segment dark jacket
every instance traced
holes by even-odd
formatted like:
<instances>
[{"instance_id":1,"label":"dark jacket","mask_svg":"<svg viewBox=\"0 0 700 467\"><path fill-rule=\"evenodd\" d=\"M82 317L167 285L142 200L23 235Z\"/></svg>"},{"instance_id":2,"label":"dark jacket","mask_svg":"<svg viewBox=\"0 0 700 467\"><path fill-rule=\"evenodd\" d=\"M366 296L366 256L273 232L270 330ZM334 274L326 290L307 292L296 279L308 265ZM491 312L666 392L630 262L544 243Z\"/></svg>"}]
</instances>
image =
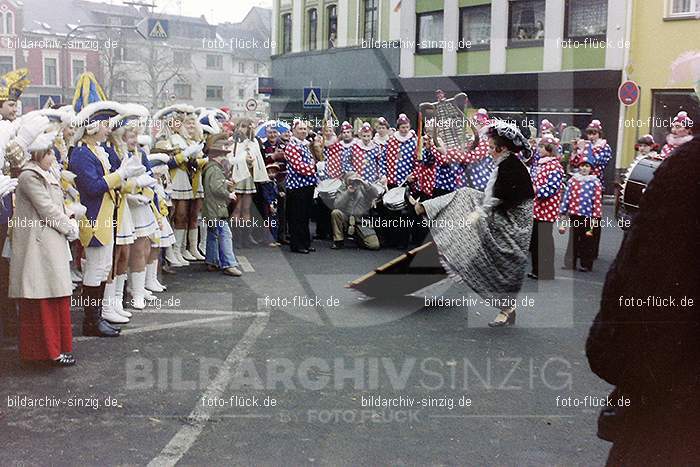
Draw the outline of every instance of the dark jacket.
<instances>
[{"instance_id":1,"label":"dark jacket","mask_svg":"<svg viewBox=\"0 0 700 467\"><path fill-rule=\"evenodd\" d=\"M532 182L527 168L515 154L511 154L498 164L498 175L494 187L493 196L502 201L498 208L507 210L519 205L524 202L534 198L534 192Z\"/></svg>"},{"instance_id":2,"label":"dark jacket","mask_svg":"<svg viewBox=\"0 0 700 467\"><path fill-rule=\"evenodd\" d=\"M594 321L585 347L591 369L602 378L617 387L619 393L632 401L630 407L623 412L621 426L610 454L609 465L692 465L700 460L700 400L698 396L700 387L700 279L700 137L680 147L658 168L641 201L640 209L607 275L603 291L600 310ZM630 305L630 299L645 301L649 298L673 299L675 303Z\"/></svg>"}]
</instances>

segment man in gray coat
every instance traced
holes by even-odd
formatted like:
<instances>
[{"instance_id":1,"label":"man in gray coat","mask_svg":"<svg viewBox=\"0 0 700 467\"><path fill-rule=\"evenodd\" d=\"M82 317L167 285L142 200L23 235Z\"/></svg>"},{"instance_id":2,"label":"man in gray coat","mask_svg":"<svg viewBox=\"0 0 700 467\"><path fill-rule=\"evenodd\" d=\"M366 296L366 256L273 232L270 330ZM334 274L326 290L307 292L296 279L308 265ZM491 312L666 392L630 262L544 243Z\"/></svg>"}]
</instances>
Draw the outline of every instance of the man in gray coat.
<instances>
[{"instance_id":1,"label":"man in gray coat","mask_svg":"<svg viewBox=\"0 0 700 467\"><path fill-rule=\"evenodd\" d=\"M357 240L359 244L370 250L378 250L380 246L376 232L368 221L368 216L373 203L379 195L379 190L373 185L366 182L357 174L353 172L348 172L334 202L334 209L331 213L333 236L333 241L332 249L339 249L344 247L344 237L346 232Z\"/></svg>"}]
</instances>

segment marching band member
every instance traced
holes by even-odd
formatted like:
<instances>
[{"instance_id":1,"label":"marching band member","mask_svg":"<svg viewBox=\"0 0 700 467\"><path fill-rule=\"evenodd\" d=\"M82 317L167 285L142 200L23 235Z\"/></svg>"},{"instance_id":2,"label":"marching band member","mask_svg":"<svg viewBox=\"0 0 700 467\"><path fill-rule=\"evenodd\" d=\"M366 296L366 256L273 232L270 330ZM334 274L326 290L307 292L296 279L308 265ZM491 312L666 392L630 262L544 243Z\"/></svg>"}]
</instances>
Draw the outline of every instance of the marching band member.
<instances>
[{"instance_id":1,"label":"marching band member","mask_svg":"<svg viewBox=\"0 0 700 467\"><path fill-rule=\"evenodd\" d=\"M413 172L416 166L417 138L415 133L411 128L410 122L408 118L405 114L400 114L397 119L397 130L390 138L387 144L386 154L383 166L383 172L387 177L388 188L392 188L403 184L406 180Z\"/></svg>"},{"instance_id":2,"label":"marching band member","mask_svg":"<svg viewBox=\"0 0 700 467\"><path fill-rule=\"evenodd\" d=\"M176 243L172 246L172 255L177 261L173 266L186 266L191 261L196 261L197 257L187 249L188 231L192 222L192 215L197 213L201 201L195 201L195 194L199 195L199 186L193 186L192 168L198 168L201 162L203 144L190 141L189 132L194 130L193 112L194 108L185 104L179 104L163 108L153 116L154 120L164 119L166 124L162 126L158 139L167 139L174 152L169 163L172 183L173 220ZM195 240L193 244L195 250L197 244ZM194 223L196 227L196 214Z\"/></svg>"},{"instance_id":3,"label":"marching band member","mask_svg":"<svg viewBox=\"0 0 700 467\"><path fill-rule=\"evenodd\" d=\"M352 172L360 176L365 182L372 183L378 180L381 176L379 164L381 153L381 147L372 140L372 129L370 123L364 122L359 132L360 138L352 146L349 159L346 164L345 172Z\"/></svg>"},{"instance_id":4,"label":"marching band member","mask_svg":"<svg viewBox=\"0 0 700 467\"><path fill-rule=\"evenodd\" d=\"M389 139L391 138L392 134L390 126L387 120L383 117L378 117L375 127L376 132L374 136L373 141L379 146L381 150L381 154L380 161L384 161L386 157L386 151Z\"/></svg>"},{"instance_id":5,"label":"marching band member","mask_svg":"<svg viewBox=\"0 0 700 467\"><path fill-rule=\"evenodd\" d=\"M63 204L63 195L60 184L52 169L56 159L52 150L57 131L42 134L26 148L32 158L22 168L17 187L15 217L10 265L10 283L9 296L18 300L19 308L19 349L22 360L47 360L58 366L71 366L77 362L72 355L72 336L70 306L72 291L69 267L71 256L68 243L78 237L78 226L75 220L70 218Z\"/></svg>"},{"instance_id":6,"label":"marching band member","mask_svg":"<svg viewBox=\"0 0 700 467\"><path fill-rule=\"evenodd\" d=\"M635 151L637 151L637 157L649 157L657 159L660 159L661 157L657 152L659 145L655 143L653 136L650 133L639 138L635 147Z\"/></svg>"},{"instance_id":7,"label":"marching band member","mask_svg":"<svg viewBox=\"0 0 700 467\"><path fill-rule=\"evenodd\" d=\"M333 179L339 178L343 175L342 162L342 156L344 147L340 139L337 137L333 128L328 122L327 124L323 129L323 150L325 165L325 177Z\"/></svg>"},{"instance_id":8,"label":"marching band member","mask_svg":"<svg viewBox=\"0 0 700 467\"><path fill-rule=\"evenodd\" d=\"M76 132L74 139L76 143L70 156L69 170L76 174L75 182L82 202L87 208L87 218L80 226L80 239L85 251L85 267L83 271L83 300L85 315L83 326L83 334L89 336L114 337L119 335L119 328L112 327L101 316L104 289L112 268L112 258L114 243L114 210L117 197L115 190L129 179L145 173L144 167L135 159L129 159L112 172L108 155L101 144L106 141L109 133L108 120L118 114L119 104L108 101L98 101L75 108L78 112L73 122ZM98 90L93 94L104 96L91 74L86 74L80 80L91 80L90 87Z\"/></svg>"},{"instance_id":9,"label":"marching band member","mask_svg":"<svg viewBox=\"0 0 700 467\"><path fill-rule=\"evenodd\" d=\"M567 223L570 230L569 239L565 256L565 264L564 269L576 269L577 260L581 260L579 271L588 272L592 270L595 253L595 246L594 231L595 225L600 223L601 216L602 186L599 177L592 173L592 168L597 162L594 154L589 154L587 158L579 161L579 171L572 176L568 183L560 205L561 223L559 229L560 234L566 233Z\"/></svg>"},{"instance_id":10,"label":"marching band member","mask_svg":"<svg viewBox=\"0 0 700 467\"><path fill-rule=\"evenodd\" d=\"M605 170L612 156L612 150L604 136L603 126L599 120L593 120L586 129L586 140L579 140L577 144L577 151L575 165L581 165L583 161L588 160L592 162L591 173L599 178L603 185L604 181Z\"/></svg>"},{"instance_id":11,"label":"marching band member","mask_svg":"<svg viewBox=\"0 0 700 467\"><path fill-rule=\"evenodd\" d=\"M486 109L480 108L475 115L474 122L479 138L479 144L474 148L467 150L464 156L463 178L459 188L466 186L480 191L484 191L490 176L495 166L492 158L489 152L487 131L491 120Z\"/></svg>"},{"instance_id":12,"label":"marching band member","mask_svg":"<svg viewBox=\"0 0 700 467\"><path fill-rule=\"evenodd\" d=\"M681 111L676 116L672 122L671 127L671 133L667 135L666 142L661 151L660 158L664 159L670 156L675 149L693 139L692 131L693 123L694 123L686 111Z\"/></svg>"},{"instance_id":13,"label":"marching band member","mask_svg":"<svg viewBox=\"0 0 700 467\"><path fill-rule=\"evenodd\" d=\"M532 272L527 276L534 279L547 280L554 280L554 240L552 231L554 222L558 219L558 214L562 196L562 186L564 171L559 159L559 141L550 134L546 134L539 140L538 149L540 157L535 166L533 182L535 197L533 216L534 220L530 248L532 263Z\"/></svg>"},{"instance_id":14,"label":"marching band member","mask_svg":"<svg viewBox=\"0 0 700 467\"><path fill-rule=\"evenodd\" d=\"M257 193L256 184L269 182L265 165L259 146L254 134L253 120L247 118L239 120L235 134L235 141L231 159L232 177L234 184L234 190L238 198L232 215L235 225L234 238L241 239L240 247L257 246L257 242L253 239L253 224L251 210L253 196Z\"/></svg>"},{"instance_id":15,"label":"marching band member","mask_svg":"<svg viewBox=\"0 0 700 467\"><path fill-rule=\"evenodd\" d=\"M345 121L341 124L340 131L340 140L341 152L340 156L341 160L341 176L352 169L351 163L352 159L352 148L356 139L353 134L353 127L349 122Z\"/></svg>"},{"instance_id":16,"label":"marching band member","mask_svg":"<svg viewBox=\"0 0 700 467\"><path fill-rule=\"evenodd\" d=\"M314 189L317 183L316 170L316 162L310 152L306 139L308 132L307 123L301 120L295 120L292 129L292 137L285 149L285 156L288 166L288 171L286 180L287 198L287 212L288 224L291 236L291 252L306 254L316 250L311 245L311 238L309 228L309 223L313 202Z\"/></svg>"}]
</instances>

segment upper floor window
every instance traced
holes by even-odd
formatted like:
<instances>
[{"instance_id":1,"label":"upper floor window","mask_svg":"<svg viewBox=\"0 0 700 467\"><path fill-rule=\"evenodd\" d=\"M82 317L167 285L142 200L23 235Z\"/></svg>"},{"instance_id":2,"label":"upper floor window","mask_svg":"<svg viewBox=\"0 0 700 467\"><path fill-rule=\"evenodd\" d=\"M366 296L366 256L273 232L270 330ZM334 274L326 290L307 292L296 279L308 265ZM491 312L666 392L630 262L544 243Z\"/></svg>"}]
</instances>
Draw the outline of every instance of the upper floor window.
<instances>
[{"instance_id":1,"label":"upper floor window","mask_svg":"<svg viewBox=\"0 0 700 467\"><path fill-rule=\"evenodd\" d=\"M15 34L15 29L14 12L7 10L2 13L0 17L1 22L0 27L0 34L13 35Z\"/></svg>"},{"instance_id":2,"label":"upper floor window","mask_svg":"<svg viewBox=\"0 0 700 467\"><path fill-rule=\"evenodd\" d=\"M240 61L238 65L238 72L242 74L246 73L245 72L245 63L244 61Z\"/></svg>"},{"instance_id":3,"label":"upper floor window","mask_svg":"<svg viewBox=\"0 0 700 467\"><path fill-rule=\"evenodd\" d=\"M283 14L282 17L282 53L287 53L291 52L292 48L291 44L292 42L292 18L291 14Z\"/></svg>"},{"instance_id":4,"label":"upper floor window","mask_svg":"<svg viewBox=\"0 0 700 467\"><path fill-rule=\"evenodd\" d=\"M461 46L467 48L476 46L481 47L488 46L490 42L491 26L491 5L482 5L480 6L462 8L460 18L460 32Z\"/></svg>"},{"instance_id":5,"label":"upper floor window","mask_svg":"<svg viewBox=\"0 0 700 467\"><path fill-rule=\"evenodd\" d=\"M256 62L254 65L254 73L257 74L255 75L260 74L261 64Z\"/></svg>"},{"instance_id":6,"label":"upper floor window","mask_svg":"<svg viewBox=\"0 0 700 467\"><path fill-rule=\"evenodd\" d=\"M181 82L179 83L174 83L174 93L176 98L185 99L191 99L191 85L188 83Z\"/></svg>"},{"instance_id":7,"label":"upper floor window","mask_svg":"<svg viewBox=\"0 0 700 467\"><path fill-rule=\"evenodd\" d=\"M117 79L115 82L116 86L115 87L116 93L124 95L124 94L128 94L128 81L125 79Z\"/></svg>"},{"instance_id":8,"label":"upper floor window","mask_svg":"<svg viewBox=\"0 0 700 467\"><path fill-rule=\"evenodd\" d=\"M443 37L443 11L435 11L437 12L422 13L417 15L417 33L416 50L426 52L441 52Z\"/></svg>"},{"instance_id":9,"label":"upper floor window","mask_svg":"<svg viewBox=\"0 0 700 467\"><path fill-rule=\"evenodd\" d=\"M308 12L308 35L309 50L316 50L317 48L318 17L317 10L315 9L310 9Z\"/></svg>"},{"instance_id":10,"label":"upper floor window","mask_svg":"<svg viewBox=\"0 0 700 467\"><path fill-rule=\"evenodd\" d=\"M364 34L363 36L365 40L373 40L378 38L378 0L364 0Z\"/></svg>"},{"instance_id":11,"label":"upper floor window","mask_svg":"<svg viewBox=\"0 0 700 467\"><path fill-rule=\"evenodd\" d=\"M700 0L668 0L668 17L690 17L694 16L698 13L700 13Z\"/></svg>"},{"instance_id":12,"label":"upper floor window","mask_svg":"<svg viewBox=\"0 0 700 467\"><path fill-rule=\"evenodd\" d=\"M51 57L44 57L44 67L43 84L47 86L58 86L58 59Z\"/></svg>"},{"instance_id":13,"label":"upper floor window","mask_svg":"<svg viewBox=\"0 0 700 467\"><path fill-rule=\"evenodd\" d=\"M510 0L509 7L509 42L515 42L538 41L544 40L545 0Z\"/></svg>"},{"instance_id":14,"label":"upper floor window","mask_svg":"<svg viewBox=\"0 0 700 467\"><path fill-rule=\"evenodd\" d=\"M184 68L191 68L191 55L188 51L183 51L175 50L173 53L174 64L179 67Z\"/></svg>"},{"instance_id":15,"label":"upper floor window","mask_svg":"<svg viewBox=\"0 0 700 467\"><path fill-rule=\"evenodd\" d=\"M331 5L327 7L327 12L328 22L327 31L328 49L336 47L337 43L337 5Z\"/></svg>"},{"instance_id":16,"label":"upper floor window","mask_svg":"<svg viewBox=\"0 0 700 467\"><path fill-rule=\"evenodd\" d=\"M567 0L566 5L567 12L566 21L566 38L577 38L584 37L605 36L607 29L607 0Z\"/></svg>"},{"instance_id":17,"label":"upper floor window","mask_svg":"<svg viewBox=\"0 0 700 467\"><path fill-rule=\"evenodd\" d=\"M79 78L86 70L85 64L85 60L81 59L73 59L72 62L72 77L71 75L72 81L72 86L76 85Z\"/></svg>"},{"instance_id":18,"label":"upper floor window","mask_svg":"<svg viewBox=\"0 0 700 467\"><path fill-rule=\"evenodd\" d=\"M0 56L0 75L5 74L11 71L15 68L14 65L14 57L12 56Z\"/></svg>"},{"instance_id":19,"label":"upper floor window","mask_svg":"<svg viewBox=\"0 0 700 467\"><path fill-rule=\"evenodd\" d=\"M206 65L207 69L214 69L221 70L223 67L223 56L216 54L206 54Z\"/></svg>"},{"instance_id":20,"label":"upper floor window","mask_svg":"<svg viewBox=\"0 0 700 467\"><path fill-rule=\"evenodd\" d=\"M209 100L222 100L223 98L223 86L206 86L206 99Z\"/></svg>"}]
</instances>

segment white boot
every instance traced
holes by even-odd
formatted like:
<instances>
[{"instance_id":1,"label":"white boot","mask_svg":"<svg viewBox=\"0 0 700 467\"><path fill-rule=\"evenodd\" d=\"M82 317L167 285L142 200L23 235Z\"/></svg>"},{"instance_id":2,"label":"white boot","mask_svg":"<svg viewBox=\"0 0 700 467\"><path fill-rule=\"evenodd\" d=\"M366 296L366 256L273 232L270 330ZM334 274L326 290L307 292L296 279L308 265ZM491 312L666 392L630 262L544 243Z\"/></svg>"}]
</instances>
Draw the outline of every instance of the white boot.
<instances>
[{"instance_id":1,"label":"white boot","mask_svg":"<svg viewBox=\"0 0 700 467\"><path fill-rule=\"evenodd\" d=\"M185 261L192 262L197 260L195 256L187 249L187 243L191 235L189 230L184 230L185 234L183 237L183 241L180 245L180 252Z\"/></svg>"},{"instance_id":2,"label":"white boot","mask_svg":"<svg viewBox=\"0 0 700 467\"><path fill-rule=\"evenodd\" d=\"M189 261L185 259L183 255L186 251L183 245L185 244L186 240L186 229L174 229L175 238L175 242L172 246L173 252L181 266L185 266L189 265Z\"/></svg>"},{"instance_id":3,"label":"white boot","mask_svg":"<svg viewBox=\"0 0 700 467\"><path fill-rule=\"evenodd\" d=\"M188 231L189 250L187 251L198 261L203 261L205 258L199 253L198 248L198 228L195 228Z\"/></svg>"},{"instance_id":4,"label":"white boot","mask_svg":"<svg viewBox=\"0 0 700 467\"><path fill-rule=\"evenodd\" d=\"M199 240L198 249L200 253L206 254L207 230L206 221L200 219L198 224L199 236Z\"/></svg>"},{"instance_id":5,"label":"white boot","mask_svg":"<svg viewBox=\"0 0 700 467\"><path fill-rule=\"evenodd\" d=\"M166 248L165 257L168 262L169 262L171 266L176 267L181 267L186 265L184 264L179 261L182 260L181 255L179 259L175 253L175 245L173 245Z\"/></svg>"},{"instance_id":6,"label":"white boot","mask_svg":"<svg viewBox=\"0 0 700 467\"><path fill-rule=\"evenodd\" d=\"M104 291L103 299L102 318L111 323L118 324L124 324L129 322L128 318L117 313L114 308L115 294L115 282L106 283Z\"/></svg>"},{"instance_id":7,"label":"white boot","mask_svg":"<svg viewBox=\"0 0 700 467\"><path fill-rule=\"evenodd\" d=\"M146 265L146 280L145 285L146 289L156 293L163 292L164 290L157 280L157 271L158 261L156 260Z\"/></svg>"},{"instance_id":8,"label":"white boot","mask_svg":"<svg viewBox=\"0 0 700 467\"><path fill-rule=\"evenodd\" d=\"M131 293L132 297L131 304L132 308L138 310L142 310L146 307L145 290L146 271L141 272L134 272L130 273Z\"/></svg>"},{"instance_id":9,"label":"white boot","mask_svg":"<svg viewBox=\"0 0 700 467\"><path fill-rule=\"evenodd\" d=\"M152 263L154 264L153 269L153 275L152 280L162 291L166 291L168 287L158 281L158 268L159 260L157 259Z\"/></svg>"},{"instance_id":10,"label":"white boot","mask_svg":"<svg viewBox=\"0 0 700 467\"><path fill-rule=\"evenodd\" d=\"M125 317L130 318L132 317L132 313L128 311L123 308L123 303L124 286L126 282L127 278L127 274L122 274L115 277L114 281L115 285L115 296L114 308L117 313Z\"/></svg>"}]
</instances>

